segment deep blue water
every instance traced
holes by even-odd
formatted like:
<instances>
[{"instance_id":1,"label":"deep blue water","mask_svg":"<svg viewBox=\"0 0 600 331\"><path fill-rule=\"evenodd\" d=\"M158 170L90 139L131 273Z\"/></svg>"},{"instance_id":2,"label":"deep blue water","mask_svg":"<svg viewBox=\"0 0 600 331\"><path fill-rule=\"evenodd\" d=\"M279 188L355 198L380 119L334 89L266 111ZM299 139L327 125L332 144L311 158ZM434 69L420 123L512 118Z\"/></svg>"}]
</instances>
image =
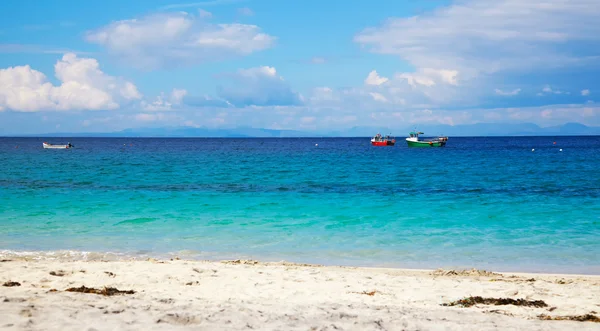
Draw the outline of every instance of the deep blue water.
<instances>
[{"instance_id":1,"label":"deep blue water","mask_svg":"<svg viewBox=\"0 0 600 331\"><path fill-rule=\"evenodd\" d=\"M600 274L600 137L529 137L451 138L445 148L409 149L401 138L395 147L371 147L368 138L198 139L107 138L0 138L0 249L5 257L17 251L74 251L111 252L137 256L178 256L188 258L249 258L334 264L426 268L451 267L473 267L512 271L538 271ZM75 144L73 150L43 150L42 141Z\"/></svg>"}]
</instances>

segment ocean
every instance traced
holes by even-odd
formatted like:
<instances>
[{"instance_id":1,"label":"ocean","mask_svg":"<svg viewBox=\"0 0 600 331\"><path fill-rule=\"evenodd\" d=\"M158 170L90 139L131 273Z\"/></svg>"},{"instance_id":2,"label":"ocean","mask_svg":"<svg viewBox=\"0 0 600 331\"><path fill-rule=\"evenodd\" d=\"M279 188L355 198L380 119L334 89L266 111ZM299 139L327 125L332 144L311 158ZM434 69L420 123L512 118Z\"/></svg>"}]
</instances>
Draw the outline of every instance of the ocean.
<instances>
[{"instance_id":1,"label":"ocean","mask_svg":"<svg viewBox=\"0 0 600 331\"><path fill-rule=\"evenodd\" d=\"M363 138L33 138L0 138L0 256L29 255L36 258L120 259L125 258L256 259L266 261L288 261L337 265L418 268L477 268L509 271L600 274L600 137L450 137L446 148L410 149L401 138L395 147L372 147L367 136ZM43 150L42 141L60 144L70 142L76 147L71 150Z\"/></svg>"}]
</instances>

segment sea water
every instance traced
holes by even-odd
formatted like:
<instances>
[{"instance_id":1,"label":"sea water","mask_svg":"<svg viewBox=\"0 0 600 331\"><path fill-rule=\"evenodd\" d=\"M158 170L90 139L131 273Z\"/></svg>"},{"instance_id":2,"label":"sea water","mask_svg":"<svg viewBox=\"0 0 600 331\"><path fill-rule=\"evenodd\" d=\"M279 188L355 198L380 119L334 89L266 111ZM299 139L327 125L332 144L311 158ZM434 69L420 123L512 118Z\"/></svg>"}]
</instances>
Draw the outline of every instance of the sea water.
<instances>
[{"instance_id":1,"label":"sea water","mask_svg":"<svg viewBox=\"0 0 600 331\"><path fill-rule=\"evenodd\" d=\"M520 271L600 274L600 137L524 137L450 138L445 148L408 148L402 138L394 147L372 147L368 138L246 138L242 139L64 138L0 138L0 255L28 254L44 258L68 253L73 256L174 257L197 259L250 258L271 261L282 260L340 265L422 268L483 268L507 271ZM76 148L68 150L43 150L42 141L60 144L70 141Z\"/></svg>"}]
</instances>

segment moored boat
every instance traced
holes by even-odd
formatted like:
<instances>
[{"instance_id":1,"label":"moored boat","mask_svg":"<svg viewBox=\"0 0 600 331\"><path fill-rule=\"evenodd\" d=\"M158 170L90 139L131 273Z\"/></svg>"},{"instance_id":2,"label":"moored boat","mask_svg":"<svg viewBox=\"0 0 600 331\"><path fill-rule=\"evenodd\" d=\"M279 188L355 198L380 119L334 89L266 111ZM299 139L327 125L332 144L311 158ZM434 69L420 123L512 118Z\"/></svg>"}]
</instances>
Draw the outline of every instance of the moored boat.
<instances>
[{"instance_id":1,"label":"moored boat","mask_svg":"<svg viewBox=\"0 0 600 331\"><path fill-rule=\"evenodd\" d=\"M374 146L393 146L395 143L395 138L390 136L391 135L386 135L385 137L378 133L378 134L371 139L371 144Z\"/></svg>"},{"instance_id":2,"label":"moored boat","mask_svg":"<svg viewBox=\"0 0 600 331\"><path fill-rule=\"evenodd\" d=\"M69 149L75 147L70 143L69 143L65 145L58 145L50 144L46 142L43 142L43 148L46 149Z\"/></svg>"},{"instance_id":3,"label":"moored boat","mask_svg":"<svg viewBox=\"0 0 600 331\"><path fill-rule=\"evenodd\" d=\"M406 140L409 147L445 147L448 137L441 136L436 138L423 140L419 140L419 134L423 134L423 132L413 132L409 132L409 136Z\"/></svg>"}]
</instances>

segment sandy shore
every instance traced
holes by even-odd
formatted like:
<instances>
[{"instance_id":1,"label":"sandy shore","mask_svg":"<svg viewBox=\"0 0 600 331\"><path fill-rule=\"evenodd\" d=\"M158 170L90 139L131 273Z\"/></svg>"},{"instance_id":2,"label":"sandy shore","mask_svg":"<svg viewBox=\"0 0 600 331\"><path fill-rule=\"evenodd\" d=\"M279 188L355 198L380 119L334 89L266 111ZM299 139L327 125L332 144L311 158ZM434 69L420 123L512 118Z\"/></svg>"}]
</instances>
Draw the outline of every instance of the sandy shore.
<instances>
[{"instance_id":1,"label":"sandy shore","mask_svg":"<svg viewBox=\"0 0 600 331\"><path fill-rule=\"evenodd\" d=\"M592 314L600 317L600 276L547 275L537 274L496 274L478 271L454 272L312 266L284 263L259 263L254 261L214 262L176 260L169 261L71 262L11 260L0 262L0 282L6 286L0 286L0 330L238 330L242 329L271 330L600 330L600 323L540 319L540 315L555 317ZM538 307L478 304L470 307L442 305L471 296L536 300ZM113 287L119 290L132 290L136 293L105 296L100 294L69 292L65 289L82 286L97 288Z\"/></svg>"}]
</instances>

